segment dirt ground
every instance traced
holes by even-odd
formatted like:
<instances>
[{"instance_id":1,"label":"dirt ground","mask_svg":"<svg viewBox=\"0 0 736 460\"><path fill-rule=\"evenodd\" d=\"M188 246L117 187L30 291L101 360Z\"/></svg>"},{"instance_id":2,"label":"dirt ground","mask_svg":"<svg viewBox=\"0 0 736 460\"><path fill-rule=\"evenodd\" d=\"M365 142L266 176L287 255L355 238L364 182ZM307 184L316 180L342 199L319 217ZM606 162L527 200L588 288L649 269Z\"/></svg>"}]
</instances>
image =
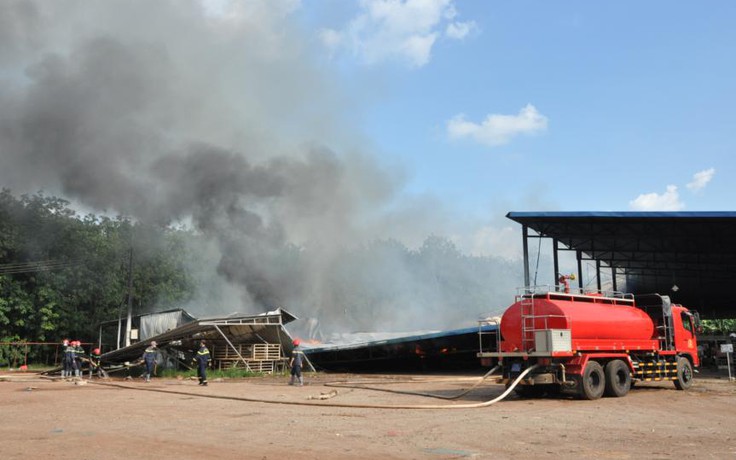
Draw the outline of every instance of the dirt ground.
<instances>
[{"instance_id":1,"label":"dirt ground","mask_svg":"<svg viewBox=\"0 0 736 460\"><path fill-rule=\"evenodd\" d=\"M114 386L91 383L85 385L42 379L32 374L0 373L0 459L288 459L362 459L366 458L437 459L464 458L526 459L533 456L571 458L625 459L632 458L736 458L736 384L718 376L701 376L690 391L676 391L671 383L638 384L627 397L584 401L566 398L522 399L514 395L490 407L466 409L392 409L329 407L333 404L380 405L447 405L481 403L504 392L501 385L485 383L456 401L354 388L336 388L325 384L336 381L370 381L377 388L451 395L474 384L476 376L408 376L308 375L305 387L287 386L284 376L213 382L205 388L190 380L156 379L152 382L112 380ZM338 395L326 400L314 399L335 391ZM266 399L272 403L239 400L233 398ZM311 403L315 406L283 403Z\"/></svg>"}]
</instances>

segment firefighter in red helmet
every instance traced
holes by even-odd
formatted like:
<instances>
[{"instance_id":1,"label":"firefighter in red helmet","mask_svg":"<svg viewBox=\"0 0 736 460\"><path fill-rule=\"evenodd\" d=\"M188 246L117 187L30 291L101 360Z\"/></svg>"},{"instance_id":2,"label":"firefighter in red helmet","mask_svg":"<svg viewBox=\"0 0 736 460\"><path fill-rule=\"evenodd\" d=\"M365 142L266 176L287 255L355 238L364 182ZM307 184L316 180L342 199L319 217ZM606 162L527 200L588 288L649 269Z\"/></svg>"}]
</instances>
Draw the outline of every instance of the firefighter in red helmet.
<instances>
[{"instance_id":1,"label":"firefighter in red helmet","mask_svg":"<svg viewBox=\"0 0 736 460\"><path fill-rule=\"evenodd\" d=\"M89 374L90 380L95 372L98 377L107 378L107 374L101 366L101 352L99 348L96 348L91 351L89 358L90 366Z\"/></svg>"},{"instance_id":2,"label":"firefighter in red helmet","mask_svg":"<svg viewBox=\"0 0 736 460\"><path fill-rule=\"evenodd\" d=\"M293 385L298 384L298 386L303 386L302 367L305 359L304 354L300 347L300 339L294 339L293 344L294 346L289 364L291 368L291 379L288 385Z\"/></svg>"}]
</instances>

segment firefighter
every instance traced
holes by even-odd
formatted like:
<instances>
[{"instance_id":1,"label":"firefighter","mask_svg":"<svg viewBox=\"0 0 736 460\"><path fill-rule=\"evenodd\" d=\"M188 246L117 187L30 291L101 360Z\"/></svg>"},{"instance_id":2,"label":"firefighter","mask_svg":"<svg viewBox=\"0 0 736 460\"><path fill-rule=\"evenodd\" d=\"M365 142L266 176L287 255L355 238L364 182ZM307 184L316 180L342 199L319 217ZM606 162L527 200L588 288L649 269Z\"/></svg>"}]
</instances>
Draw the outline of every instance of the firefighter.
<instances>
[{"instance_id":1,"label":"firefighter","mask_svg":"<svg viewBox=\"0 0 736 460\"><path fill-rule=\"evenodd\" d=\"M73 368L73 350L68 339L64 339L62 343L62 366L61 377L64 378L71 377Z\"/></svg>"},{"instance_id":2,"label":"firefighter","mask_svg":"<svg viewBox=\"0 0 736 460\"><path fill-rule=\"evenodd\" d=\"M74 343L74 357L76 365L75 372L75 378L82 378L82 364L83 360L86 360L85 353L80 341L76 340Z\"/></svg>"},{"instance_id":3,"label":"firefighter","mask_svg":"<svg viewBox=\"0 0 736 460\"><path fill-rule=\"evenodd\" d=\"M195 359L198 365L198 371L199 385L203 386L207 386L208 382L207 383L206 369L208 365L210 358L210 353L206 346L205 340L201 340L199 349L196 354Z\"/></svg>"},{"instance_id":4,"label":"firefighter","mask_svg":"<svg viewBox=\"0 0 736 460\"><path fill-rule=\"evenodd\" d=\"M102 369L101 364L101 352L99 348L96 348L91 351L89 358L89 362L90 366L89 374L90 380L95 372L98 377L107 377L106 372Z\"/></svg>"},{"instance_id":5,"label":"firefighter","mask_svg":"<svg viewBox=\"0 0 736 460\"><path fill-rule=\"evenodd\" d=\"M296 338L293 342L294 348L292 352L292 356L290 360L289 365L291 368L291 379L288 385L294 385L298 380L298 386L303 386L302 367L304 359L304 354L300 347L300 340Z\"/></svg>"},{"instance_id":6,"label":"firefighter","mask_svg":"<svg viewBox=\"0 0 736 460\"><path fill-rule=\"evenodd\" d=\"M150 382L151 377L154 372L158 350L156 341L151 341L150 345L146 348L142 357L146 367L145 381Z\"/></svg>"}]
</instances>

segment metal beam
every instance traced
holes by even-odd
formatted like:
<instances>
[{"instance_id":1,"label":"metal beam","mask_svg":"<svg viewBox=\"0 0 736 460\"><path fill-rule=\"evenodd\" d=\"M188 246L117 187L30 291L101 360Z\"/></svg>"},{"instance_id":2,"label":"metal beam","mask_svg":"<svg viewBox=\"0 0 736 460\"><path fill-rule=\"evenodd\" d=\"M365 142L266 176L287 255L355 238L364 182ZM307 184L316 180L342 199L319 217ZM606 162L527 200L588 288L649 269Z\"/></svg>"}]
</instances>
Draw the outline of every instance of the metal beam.
<instances>
[{"instance_id":1,"label":"metal beam","mask_svg":"<svg viewBox=\"0 0 736 460\"><path fill-rule=\"evenodd\" d=\"M222 331L217 324L212 324L214 327L238 356L241 359L245 366L246 370L252 372L252 371L248 363L239 352L237 349Z\"/></svg>"},{"instance_id":2,"label":"metal beam","mask_svg":"<svg viewBox=\"0 0 736 460\"><path fill-rule=\"evenodd\" d=\"M581 251L577 250L576 253L577 264L578 278L578 286L580 291L582 292L584 285L583 286L582 265L582 256Z\"/></svg>"},{"instance_id":3,"label":"metal beam","mask_svg":"<svg viewBox=\"0 0 736 460\"><path fill-rule=\"evenodd\" d=\"M559 269L558 250L559 250L558 245L558 240L555 238L553 238L553 255L554 273L554 277L555 279L553 284L556 285L558 284L558 279L560 275Z\"/></svg>"},{"instance_id":4,"label":"metal beam","mask_svg":"<svg viewBox=\"0 0 736 460\"><path fill-rule=\"evenodd\" d=\"M528 287L530 284L529 261L528 238L528 228L525 224L522 227L523 257L524 269L524 285Z\"/></svg>"},{"instance_id":5,"label":"metal beam","mask_svg":"<svg viewBox=\"0 0 736 460\"><path fill-rule=\"evenodd\" d=\"M616 292L618 291L617 282L617 278L616 280L617 274L616 267L612 265L611 264L612 280L612 289L615 293Z\"/></svg>"}]
</instances>

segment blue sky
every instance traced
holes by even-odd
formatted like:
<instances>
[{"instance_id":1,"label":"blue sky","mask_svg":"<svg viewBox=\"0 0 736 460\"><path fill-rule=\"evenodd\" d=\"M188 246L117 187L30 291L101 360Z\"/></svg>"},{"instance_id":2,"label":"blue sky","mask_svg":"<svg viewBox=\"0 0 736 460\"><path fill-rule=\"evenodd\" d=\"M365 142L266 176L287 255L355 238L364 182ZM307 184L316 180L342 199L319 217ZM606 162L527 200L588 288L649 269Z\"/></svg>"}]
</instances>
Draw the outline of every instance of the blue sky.
<instances>
[{"instance_id":1,"label":"blue sky","mask_svg":"<svg viewBox=\"0 0 736 460\"><path fill-rule=\"evenodd\" d=\"M470 215L517 210L732 210L736 115L736 3L723 1L694 4L671 2L570 2L412 1L304 2L294 9L323 41L328 64L341 84L359 96L366 81L381 83L358 102L360 128L380 156L403 165L409 177L406 193L438 196ZM424 46L405 52L406 43L423 40Z\"/></svg>"},{"instance_id":2,"label":"blue sky","mask_svg":"<svg viewBox=\"0 0 736 460\"><path fill-rule=\"evenodd\" d=\"M446 236L465 252L519 257L519 226L503 217L511 211L733 211L736 110L736 2L715 0L704 5L681 2L386 0L185 0L178 1L114 0L95 2L28 2L0 6L12 27L0 27L0 123L16 128L0 130L0 183L20 194L43 190L72 199L79 208L99 212L134 214L140 211L139 188L162 184L152 165L170 153L186 157L184 146L202 143L233 152L254 165L274 160L312 166L307 153L322 148L340 158L333 170L317 165L304 177L293 177L292 192L255 203L250 210L284 225L290 242L325 241L328 245L390 237L416 248L431 234ZM50 113L66 135L35 145L54 132L38 121ZM123 56L94 53L95 42L118 44ZM39 133L20 128L37 126Z\"/></svg>"}]
</instances>

